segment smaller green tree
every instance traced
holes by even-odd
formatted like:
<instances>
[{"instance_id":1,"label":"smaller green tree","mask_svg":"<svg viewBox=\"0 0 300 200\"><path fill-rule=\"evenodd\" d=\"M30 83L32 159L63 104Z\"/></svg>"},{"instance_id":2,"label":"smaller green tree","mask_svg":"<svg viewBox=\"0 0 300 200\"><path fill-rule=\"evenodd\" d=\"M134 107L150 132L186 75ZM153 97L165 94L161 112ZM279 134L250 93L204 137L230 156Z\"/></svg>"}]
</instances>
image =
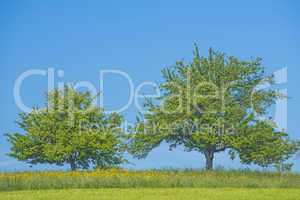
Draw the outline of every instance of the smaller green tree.
<instances>
[{"instance_id":1,"label":"smaller green tree","mask_svg":"<svg viewBox=\"0 0 300 200\"><path fill-rule=\"evenodd\" d=\"M120 126L123 120L119 114L114 113L110 115L105 115L102 109L93 105L94 98L90 92L82 92L76 91L72 86L65 86L64 89L56 89L48 93L47 98L47 106L41 109L35 108L31 113L20 113L20 119L17 123L25 132L25 134L17 133L7 134L8 139L11 144L11 151L9 155L19 160L32 164L44 163L60 165L69 164L72 170L81 169L87 169L92 166L96 168L106 168L116 166L126 161L123 156L125 148L124 143L124 134Z\"/></svg>"}]
</instances>

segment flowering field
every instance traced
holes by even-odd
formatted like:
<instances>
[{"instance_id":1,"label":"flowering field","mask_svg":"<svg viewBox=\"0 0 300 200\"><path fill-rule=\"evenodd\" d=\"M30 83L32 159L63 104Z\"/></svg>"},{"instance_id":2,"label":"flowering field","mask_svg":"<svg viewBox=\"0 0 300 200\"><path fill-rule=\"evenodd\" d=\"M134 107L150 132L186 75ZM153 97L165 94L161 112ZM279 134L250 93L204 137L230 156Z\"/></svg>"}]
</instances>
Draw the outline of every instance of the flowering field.
<instances>
[{"instance_id":1,"label":"flowering field","mask_svg":"<svg viewBox=\"0 0 300 200\"><path fill-rule=\"evenodd\" d=\"M296 188L300 189L300 174L286 174L282 175L277 173L265 172L241 171L220 171L209 172L193 170L158 170L138 171L126 170L113 169L109 170L82 171L66 172L59 171L39 172L26 172L4 173L0 173L0 191L26 190L47 189L59 189L82 188L176 188L180 187L199 188Z\"/></svg>"}]
</instances>

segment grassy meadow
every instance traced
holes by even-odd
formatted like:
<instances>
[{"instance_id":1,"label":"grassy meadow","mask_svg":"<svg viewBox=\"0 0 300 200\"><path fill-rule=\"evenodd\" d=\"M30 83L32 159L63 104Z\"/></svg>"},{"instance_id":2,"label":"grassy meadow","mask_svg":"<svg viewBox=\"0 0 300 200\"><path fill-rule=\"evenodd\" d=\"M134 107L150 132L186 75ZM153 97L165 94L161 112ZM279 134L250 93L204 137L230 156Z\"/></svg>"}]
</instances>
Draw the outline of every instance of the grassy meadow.
<instances>
[{"instance_id":1,"label":"grassy meadow","mask_svg":"<svg viewBox=\"0 0 300 200\"><path fill-rule=\"evenodd\" d=\"M263 172L242 170L238 171L225 171L221 170L213 171L187 170L154 170L138 171L115 169L108 170L83 171L65 172L60 171L30 172L0 173L0 191L32 190L57 189L72 189L87 188L91 189L100 188L289 188L300 189L300 174L281 174L269 172Z\"/></svg>"},{"instance_id":2,"label":"grassy meadow","mask_svg":"<svg viewBox=\"0 0 300 200\"><path fill-rule=\"evenodd\" d=\"M80 198L82 200L94 200L98 199L105 200L138 200L142 199L147 200L184 200L189 199L198 200L253 200L251 199L260 200L297 200L300 196L300 190L294 189L242 189L234 188L236 189L220 188L216 189L208 188L179 188L163 189L159 188L151 189L143 188L135 189L83 189L61 190L50 190L42 191L44 190L8 192L0 192L0 196L1 200L50 200L54 199L67 200L76 200Z\"/></svg>"}]
</instances>

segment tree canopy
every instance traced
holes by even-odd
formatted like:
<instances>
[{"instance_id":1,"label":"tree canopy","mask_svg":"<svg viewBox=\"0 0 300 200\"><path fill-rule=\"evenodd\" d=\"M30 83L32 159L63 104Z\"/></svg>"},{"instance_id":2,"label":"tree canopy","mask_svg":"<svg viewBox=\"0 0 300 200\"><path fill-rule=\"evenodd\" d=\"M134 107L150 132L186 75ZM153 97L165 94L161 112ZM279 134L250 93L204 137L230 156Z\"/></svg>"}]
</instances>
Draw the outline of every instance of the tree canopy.
<instances>
[{"instance_id":1,"label":"tree canopy","mask_svg":"<svg viewBox=\"0 0 300 200\"><path fill-rule=\"evenodd\" d=\"M135 157L142 158L146 157L151 150L166 141L171 149L179 145L183 145L187 151L197 151L203 153L206 159L206 169L213 169L213 161L215 153L222 152L228 150L232 158L238 155L242 163L249 164L253 163L265 167L275 163L283 162L291 156L297 149L296 142L290 140L287 133L278 129L272 120L261 117L268 114L268 110L278 98L285 98L279 92L271 87L264 89L260 89L261 85L268 84L272 86L274 82L274 77L266 74L260 58L246 61L210 49L207 57L200 56L196 45L194 52L194 58L190 64L179 60L173 67L162 70L164 81L160 87L163 95L155 100L146 100L145 106L148 110L137 122L130 143L131 152Z\"/></svg>"},{"instance_id":2,"label":"tree canopy","mask_svg":"<svg viewBox=\"0 0 300 200\"><path fill-rule=\"evenodd\" d=\"M119 114L114 113L110 115L105 115L102 109L93 105L94 97L88 92L84 92L76 91L72 86L66 86L62 89L55 89L47 94L47 105L42 109L35 108L31 113L20 113L20 119L17 123L24 131L24 133L17 133L7 134L9 140L12 145L10 154L9 155L18 159L18 160L25 161L31 164L45 163L61 165L68 163L73 171L80 168L85 169L90 167L101 168L114 167L126 161L123 157L124 147L124 134L120 126L123 120Z\"/></svg>"}]
</instances>

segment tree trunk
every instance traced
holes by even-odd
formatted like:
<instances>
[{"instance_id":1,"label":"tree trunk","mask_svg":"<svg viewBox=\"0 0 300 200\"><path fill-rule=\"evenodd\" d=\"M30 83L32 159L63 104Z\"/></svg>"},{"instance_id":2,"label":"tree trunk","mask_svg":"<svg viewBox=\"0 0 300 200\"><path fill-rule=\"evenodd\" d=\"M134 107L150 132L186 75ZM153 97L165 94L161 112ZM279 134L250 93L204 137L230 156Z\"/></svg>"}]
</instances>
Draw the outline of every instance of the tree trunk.
<instances>
[{"instance_id":1,"label":"tree trunk","mask_svg":"<svg viewBox=\"0 0 300 200\"><path fill-rule=\"evenodd\" d=\"M69 165L70 163L70 166L71 170L74 171L78 168L77 167L75 161L71 160L73 161L70 161Z\"/></svg>"},{"instance_id":2,"label":"tree trunk","mask_svg":"<svg viewBox=\"0 0 300 200\"><path fill-rule=\"evenodd\" d=\"M206 170L213 170L213 166L214 152L212 151L207 151L203 154L205 154L206 162Z\"/></svg>"}]
</instances>

